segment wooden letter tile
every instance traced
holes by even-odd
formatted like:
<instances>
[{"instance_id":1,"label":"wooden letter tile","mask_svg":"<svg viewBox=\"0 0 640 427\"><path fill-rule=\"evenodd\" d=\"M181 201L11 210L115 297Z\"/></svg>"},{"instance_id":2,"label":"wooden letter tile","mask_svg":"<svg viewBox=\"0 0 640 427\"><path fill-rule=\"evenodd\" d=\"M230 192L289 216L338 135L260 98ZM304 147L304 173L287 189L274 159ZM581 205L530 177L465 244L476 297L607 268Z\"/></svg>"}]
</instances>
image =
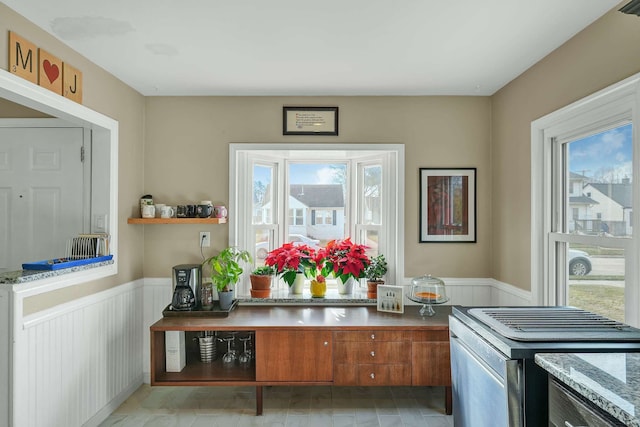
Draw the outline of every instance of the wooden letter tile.
<instances>
[{"instance_id":1,"label":"wooden letter tile","mask_svg":"<svg viewBox=\"0 0 640 427\"><path fill-rule=\"evenodd\" d=\"M56 57L50 54L46 51L40 48L39 51L39 75L38 84L42 87L46 88L62 96L62 61Z\"/></svg>"},{"instance_id":2,"label":"wooden letter tile","mask_svg":"<svg viewBox=\"0 0 640 427\"><path fill-rule=\"evenodd\" d=\"M65 62L63 65L63 96L81 104L82 103L83 89L83 85L82 72Z\"/></svg>"},{"instance_id":3,"label":"wooden letter tile","mask_svg":"<svg viewBox=\"0 0 640 427\"><path fill-rule=\"evenodd\" d=\"M37 49L35 45L11 31L9 33L9 72L17 75L37 85L37 68L38 64L37 59Z\"/></svg>"}]
</instances>

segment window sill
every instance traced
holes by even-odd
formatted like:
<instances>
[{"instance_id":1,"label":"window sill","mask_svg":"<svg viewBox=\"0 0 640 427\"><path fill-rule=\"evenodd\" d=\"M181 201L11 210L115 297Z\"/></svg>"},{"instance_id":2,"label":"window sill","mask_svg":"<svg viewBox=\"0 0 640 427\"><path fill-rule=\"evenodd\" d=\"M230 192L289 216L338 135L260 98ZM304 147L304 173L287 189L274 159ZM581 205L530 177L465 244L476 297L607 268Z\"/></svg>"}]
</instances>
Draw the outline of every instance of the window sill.
<instances>
[{"instance_id":1,"label":"window sill","mask_svg":"<svg viewBox=\"0 0 640 427\"><path fill-rule=\"evenodd\" d=\"M272 289L271 298L253 298L250 296L239 296L238 300L241 305L323 305L339 306L341 305L370 306L377 306L377 299L367 298L367 290L356 288L352 294L347 295L339 294L337 289L328 289L324 298L316 298L312 297L309 290L305 289L302 294L290 294L288 289Z\"/></svg>"}]
</instances>

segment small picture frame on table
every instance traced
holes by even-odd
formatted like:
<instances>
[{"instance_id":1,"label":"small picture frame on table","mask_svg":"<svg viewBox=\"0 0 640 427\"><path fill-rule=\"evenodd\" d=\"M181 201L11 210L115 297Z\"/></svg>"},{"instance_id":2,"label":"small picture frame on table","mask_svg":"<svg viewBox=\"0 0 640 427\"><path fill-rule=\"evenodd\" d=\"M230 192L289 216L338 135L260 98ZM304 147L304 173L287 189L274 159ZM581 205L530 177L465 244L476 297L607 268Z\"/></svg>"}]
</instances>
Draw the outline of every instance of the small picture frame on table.
<instances>
[{"instance_id":1,"label":"small picture frame on table","mask_svg":"<svg viewBox=\"0 0 640 427\"><path fill-rule=\"evenodd\" d=\"M383 312L397 313L400 314L404 313L404 289L402 286L382 285L378 285L377 302L377 310Z\"/></svg>"}]
</instances>

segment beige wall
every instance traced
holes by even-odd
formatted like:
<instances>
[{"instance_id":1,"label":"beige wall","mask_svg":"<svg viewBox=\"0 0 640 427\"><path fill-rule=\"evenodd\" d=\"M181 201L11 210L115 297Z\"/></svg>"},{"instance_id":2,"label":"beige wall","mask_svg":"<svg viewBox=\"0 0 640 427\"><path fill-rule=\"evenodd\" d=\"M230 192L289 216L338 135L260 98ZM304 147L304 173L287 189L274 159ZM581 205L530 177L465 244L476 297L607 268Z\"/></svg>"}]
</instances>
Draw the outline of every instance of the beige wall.
<instances>
[{"instance_id":1,"label":"beige wall","mask_svg":"<svg viewBox=\"0 0 640 427\"><path fill-rule=\"evenodd\" d=\"M169 277L171 266L185 262L199 262L198 232L208 227L212 233L213 246L205 252L205 257L224 247L228 239L227 226L157 225L126 225L126 218L137 214L137 201L142 194L151 193L157 201L168 202L208 199L228 204L228 142L355 143L403 143L406 149L405 276L410 277L425 273L451 277L492 277L525 289L530 289L530 125L531 121L639 71L640 19L613 10L491 97L326 97L296 98L262 97L143 97L0 3L0 68L7 69L7 31L12 30L84 71L84 105L120 121L119 216L119 275L115 277L75 287L28 300L25 309L32 312L141 277ZM478 244L418 244L418 167L478 167ZM340 107L340 137L306 137L282 136L282 105L328 105Z\"/></svg>"},{"instance_id":2,"label":"beige wall","mask_svg":"<svg viewBox=\"0 0 640 427\"><path fill-rule=\"evenodd\" d=\"M64 61L68 62L83 72L84 86L84 105L103 114L113 118L119 122L119 248L119 271L117 276L68 288L36 297L26 299L24 310L27 314L142 277L143 230L139 227L134 227L126 225L126 218L130 216L142 192L143 173L140 167L143 163L144 119L144 97L77 53L58 41L47 33L24 19L3 4L0 4L0 69L8 70L8 30L13 31Z\"/></svg>"},{"instance_id":3,"label":"beige wall","mask_svg":"<svg viewBox=\"0 0 640 427\"><path fill-rule=\"evenodd\" d=\"M493 265L492 274L495 279L530 290L530 258L531 254L530 219L530 192L531 180L530 127L532 121L640 71L640 18L620 13L617 7L560 47L495 94L492 98L492 159L493 175L491 188L493 192L492 209L493 250L492 259Z\"/></svg>"},{"instance_id":4,"label":"beige wall","mask_svg":"<svg viewBox=\"0 0 640 427\"><path fill-rule=\"evenodd\" d=\"M488 97L311 97L297 98L275 97L153 97L146 100L145 192L152 194L156 201L175 203L205 199L228 205L229 142L316 143L403 143L406 151L405 262L405 276L410 277L430 273L438 276L473 277L490 277L491 255L490 204L490 101ZM419 167L476 167L478 175L478 244L418 244ZM212 231L212 248L206 248L206 257L228 245L228 229L226 225L202 226L191 225L153 226L145 225L144 276L149 277L169 277L172 265L202 261L197 240L200 231ZM338 106L340 110L339 136L282 136L282 109L283 105Z\"/></svg>"}]
</instances>

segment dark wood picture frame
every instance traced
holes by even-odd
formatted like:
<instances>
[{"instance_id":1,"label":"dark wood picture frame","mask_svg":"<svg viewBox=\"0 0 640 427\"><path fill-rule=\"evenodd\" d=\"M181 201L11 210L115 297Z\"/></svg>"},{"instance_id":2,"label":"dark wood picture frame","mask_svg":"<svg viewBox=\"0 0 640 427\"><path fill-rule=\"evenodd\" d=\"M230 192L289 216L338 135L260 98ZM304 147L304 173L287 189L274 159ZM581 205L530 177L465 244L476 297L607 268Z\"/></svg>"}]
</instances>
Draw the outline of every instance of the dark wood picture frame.
<instances>
[{"instance_id":1,"label":"dark wood picture frame","mask_svg":"<svg viewBox=\"0 0 640 427\"><path fill-rule=\"evenodd\" d=\"M338 136L338 107L301 107L283 106L283 135L313 135Z\"/></svg>"},{"instance_id":2,"label":"dark wood picture frame","mask_svg":"<svg viewBox=\"0 0 640 427\"><path fill-rule=\"evenodd\" d=\"M476 168L419 168L420 188L420 243L476 243Z\"/></svg>"}]
</instances>

